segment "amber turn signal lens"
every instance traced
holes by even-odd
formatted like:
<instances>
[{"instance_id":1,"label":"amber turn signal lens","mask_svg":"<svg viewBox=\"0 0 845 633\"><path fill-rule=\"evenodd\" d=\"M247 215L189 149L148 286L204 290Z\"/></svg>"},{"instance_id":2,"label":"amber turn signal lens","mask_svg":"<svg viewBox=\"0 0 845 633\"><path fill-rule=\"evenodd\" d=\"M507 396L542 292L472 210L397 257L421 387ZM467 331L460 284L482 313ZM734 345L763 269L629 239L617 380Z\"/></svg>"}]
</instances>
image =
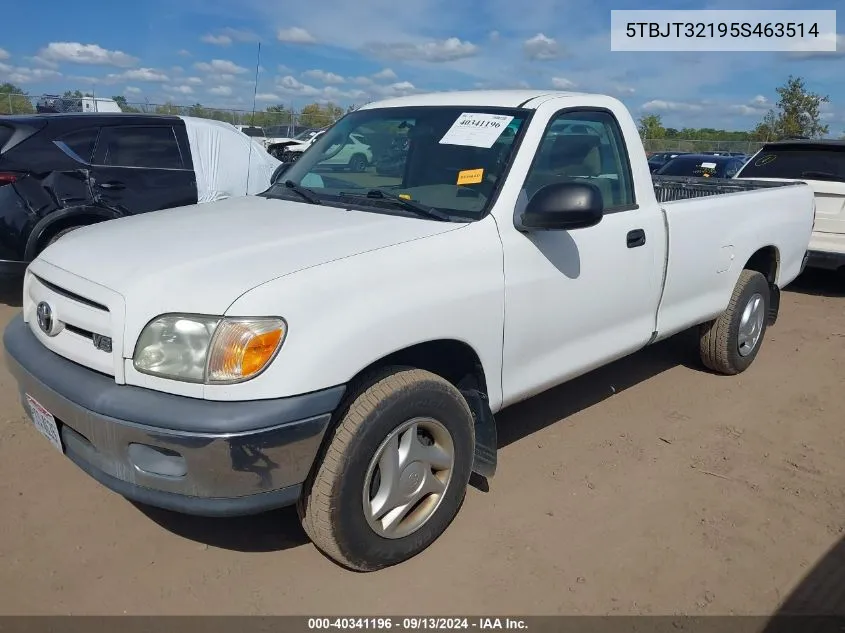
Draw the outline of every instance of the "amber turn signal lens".
<instances>
[{"instance_id":1,"label":"amber turn signal lens","mask_svg":"<svg viewBox=\"0 0 845 633\"><path fill-rule=\"evenodd\" d=\"M219 325L213 339L209 356L207 382L212 383L238 382L249 378L262 371L274 357L283 341L286 329L282 319L224 319Z\"/></svg>"}]
</instances>

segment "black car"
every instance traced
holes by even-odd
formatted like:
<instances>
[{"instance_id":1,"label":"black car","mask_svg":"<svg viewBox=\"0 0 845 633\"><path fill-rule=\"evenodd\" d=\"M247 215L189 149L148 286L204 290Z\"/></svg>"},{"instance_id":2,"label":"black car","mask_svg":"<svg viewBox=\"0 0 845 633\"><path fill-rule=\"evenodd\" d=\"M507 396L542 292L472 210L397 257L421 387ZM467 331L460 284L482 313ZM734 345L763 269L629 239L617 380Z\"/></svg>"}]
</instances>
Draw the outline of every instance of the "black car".
<instances>
[{"instance_id":1,"label":"black car","mask_svg":"<svg viewBox=\"0 0 845 633\"><path fill-rule=\"evenodd\" d=\"M47 246L69 231L105 220L163 209L194 204L246 193L241 183L253 172L258 172L258 177L249 180L255 194L270 185L270 176L278 163L264 152L249 149L255 142L241 134L231 125L189 117L119 113L114 114L66 113L19 116L0 116L0 274L18 274ZM204 156L203 160L194 160L188 129L196 147ZM226 150L218 157L206 149L216 143ZM207 191L213 181L214 191Z\"/></svg>"},{"instance_id":2,"label":"black car","mask_svg":"<svg viewBox=\"0 0 845 633\"><path fill-rule=\"evenodd\" d=\"M704 154L685 154L675 157L658 170L656 174L660 175L675 176L698 177L733 178L743 165L745 161L739 157Z\"/></svg>"},{"instance_id":3,"label":"black car","mask_svg":"<svg viewBox=\"0 0 845 633\"><path fill-rule=\"evenodd\" d=\"M655 172L675 157L686 154L686 152L661 152L651 155L648 159L648 163L651 173Z\"/></svg>"}]
</instances>

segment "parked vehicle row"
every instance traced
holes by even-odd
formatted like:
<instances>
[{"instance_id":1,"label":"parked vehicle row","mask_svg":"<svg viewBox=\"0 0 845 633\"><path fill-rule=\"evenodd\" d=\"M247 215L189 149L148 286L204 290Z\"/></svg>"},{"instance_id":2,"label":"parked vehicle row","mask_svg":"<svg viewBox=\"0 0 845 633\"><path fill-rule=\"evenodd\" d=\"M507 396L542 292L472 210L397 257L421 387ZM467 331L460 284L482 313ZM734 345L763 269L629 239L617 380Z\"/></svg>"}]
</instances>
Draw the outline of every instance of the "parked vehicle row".
<instances>
[{"instance_id":1,"label":"parked vehicle row","mask_svg":"<svg viewBox=\"0 0 845 633\"><path fill-rule=\"evenodd\" d=\"M751 366L780 310L779 294L803 269L814 219L814 192L806 183L651 175L634 119L621 102L611 97L540 91L475 91L411 96L365 105L332 125L294 162L280 167L275 183L258 195L117 219L76 231L43 249L26 270L22 314L5 329L4 347L27 413L53 446L101 484L137 502L198 515L240 515L295 504L307 535L327 555L352 570L372 570L405 561L435 542L458 513L472 472L491 477L498 469L495 412L689 328L697 328L702 366L731 376ZM346 145L364 138L391 154L390 177L333 170Z\"/></svg>"},{"instance_id":2,"label":"parked vehicle row","mask_svg":"<svg viewBox=\"0 0 845 633\"><path fill-rule=\"evenodd\" d=\"M768 143L744 165L736 177L781 182L800 180L807 183L815 193L816 218L809 246L808 266L832 270L845 271L845 141L829 140L793 139L786 141Z\"/></svg>"}]
</instances>

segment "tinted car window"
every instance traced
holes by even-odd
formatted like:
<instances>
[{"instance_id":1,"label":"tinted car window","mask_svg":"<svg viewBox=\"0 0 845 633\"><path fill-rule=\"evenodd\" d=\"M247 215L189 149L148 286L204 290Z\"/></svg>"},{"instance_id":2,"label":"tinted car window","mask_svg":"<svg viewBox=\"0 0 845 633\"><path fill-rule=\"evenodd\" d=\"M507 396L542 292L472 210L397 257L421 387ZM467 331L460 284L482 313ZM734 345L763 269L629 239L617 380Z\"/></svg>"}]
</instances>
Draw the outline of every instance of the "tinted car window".
<instances>
[{"instance_id":1,"label":"tinted car window","mask_svg":"<svg viewBox=\"0 0 845 633\"><path fill-rule=\"evenodd\" d=\"M761 178L812 179L845 181L845 146L774 146L764 149L749 162L741 171L741 177Z\"/></svg>"},{"instance_id":2,"label":"tinted car window","mask_svg":"<svg viewBox=\"0 0 845 633\"><path fill-rule=\"evenodd\" d=\"M698 177L716 177L721 178L725 177L725 169L727 162L713 157L693 157L679 156L665 164L657 173L660 175L677 176Z\"/></svg>"},{"instance_id":3,"label":"tinted car window","mask_svg":"<svg viewBox=\"0 0 845 633\"><path fill-rule=\"evenodd\" d=\"M0 148L2 148L5 143L10 139L14 131L10 126L0 125Z\"/></svg>"},{"instance_id":4,"label":"tinted car window","mask_svg":"<svg viewBox=\"0 0 845 633\"><path fill-rule=\"evenodd\" d=\"M180 150L172 126L139 126L137 127L120 127L102 128L100 145L103 149L97 153L102 157L102 164L110 166L178 169L183 168Z\"/></svg>"},{"instance_id":5,"label":"tinted car window","mask_svg":"<svg viewBox=\"0 0 845 633\"><path fill-rule=\"evenodd\" d=\"M97 138L99 132L98 128L87 128L89 129L78 130L65 135L56 140L58 144L63 145L80 159L87 163L91 161Z\"/></svg>"},{"instance_id":6,"label":"tinted car window","mask_svg":"<svg viewBox=\"0 0 845 633\"><path fill-rule=\"evenodd\" d=\"M262 137L265 135L263 129L256 127L244 127L241 131L248 136L253 137Z\"/></svg>"}]
</instances>

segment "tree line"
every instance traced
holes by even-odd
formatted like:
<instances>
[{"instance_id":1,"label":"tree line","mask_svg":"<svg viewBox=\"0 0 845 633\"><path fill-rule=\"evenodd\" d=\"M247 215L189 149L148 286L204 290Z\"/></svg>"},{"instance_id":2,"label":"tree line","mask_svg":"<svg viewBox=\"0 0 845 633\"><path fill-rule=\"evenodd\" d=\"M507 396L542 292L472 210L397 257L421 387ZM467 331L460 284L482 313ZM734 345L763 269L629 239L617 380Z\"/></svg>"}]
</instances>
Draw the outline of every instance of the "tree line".
<instances>
[{"instance_id":1,"label":"tree line","mask_svg":"<svg viewBox=\"0 0 845 633\"><path fill-rule=\"evenodd\" d=\"M680 130L663 126L661 115L653 114L642 116L637 123L642 140L701 140L719 142L741 141L754 142L765 142L798 137L815 138L822 138L830 133L829 125L823 123L821 116L821 105L830 102L829 96L810 92L802 78L790 76L784 84L776 88L778 99L774 106L770 108L753 129L748 131L732 131L710 128L684 128Z\"/></svg>"},{"instance_id":2,"label":"tree line","mask_svg":"<svg viewBox=\"0 0 845 633\"><path fill-rule=\"evenodd\" d=\"M650 114L641 117L638 122L640 134L643 139L672 141L699 140L718 142L763 142L793 137L819 138L830 134L829 126L821 120L821 105L830 102L829 96L810 92L802 78L790 76L784 84L775 89L779 99L751 131L736 131L714 128L697 128L687 127L680 129L664 126L660 114ZM295 112L280 103L255 112L227 110L204 106L198 102L187 107L168 102L163 104L144 104L130 103L124 95L114 95L114 99L124 112L146 112L162 114L178 114L262 127L293 125L312 127L324 127L334 122L346 112L354 110L356 106L345 108L333 103L322 104L312 103ZM0 84L0 114L26 114L36 112L32 98L19 86L7 82ZM76 90L64 92L62 98L77 99L92 95Z\"/></svg>"},{"instance_id":3,"label":"tree line","mask_svg":"<svg viewBox=\"0 0 845 633\"><path fill-rule=\"evenodd\" d=\"M345 108L333 103L320 104L316 102L305 106L297 112L281 104L270 106L256 112L229 110L204 106L201 102L186 106L167 102L160 104L132 103L123 95L113 95L112 98L124 112L133 113L176 114L210 119L245 125L253 125L262 127L294 125L315 128L326 127L357 106L350 106ZM32 114L36 112L34 98L18 86L8 82L0 84L0 114ZM95 96L90 93L75 90L63 92L61 99L72 100Z\"/></svg>"}]
</instances>

